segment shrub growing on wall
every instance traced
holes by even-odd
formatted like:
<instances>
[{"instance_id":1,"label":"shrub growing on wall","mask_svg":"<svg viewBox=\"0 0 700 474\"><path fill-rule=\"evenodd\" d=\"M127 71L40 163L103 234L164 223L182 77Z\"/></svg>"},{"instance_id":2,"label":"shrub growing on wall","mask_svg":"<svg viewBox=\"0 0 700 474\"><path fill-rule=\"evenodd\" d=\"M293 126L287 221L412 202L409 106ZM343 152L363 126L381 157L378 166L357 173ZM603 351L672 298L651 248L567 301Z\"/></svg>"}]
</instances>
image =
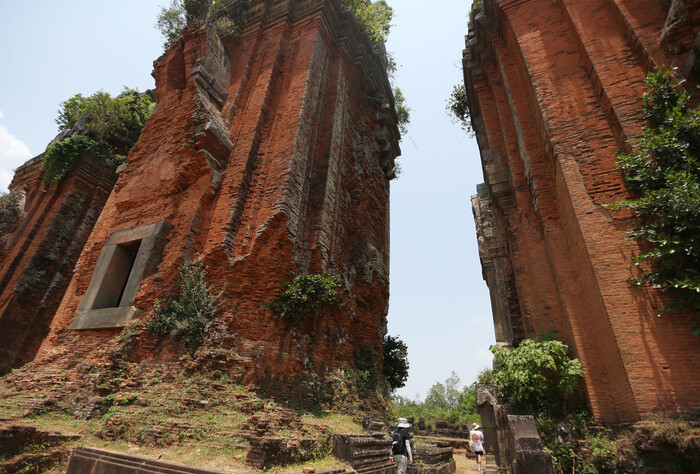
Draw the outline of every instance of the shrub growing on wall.
<instances>
[{"instance_id":1,"label":"shrub growing on wall","mask_svg":"<svg viewBox=\"0 0 700 474\"><path fill-rule=\"evenodd\" d=\"M44 181L48 183L54 183L60 181L77 163L84 155L92 153L96 150L97 142L84 135L74 135L48 147L43 158Z\"/></svg>"},{"instance_id":2,"label":"shrub growing on wall","mask_svg":"<svg viewBox=\"0 0 700 474\"><path fill-rule=\"evenodd\" d=\"M186 260L178 269L178 277L174 293L165 303L159 300L155 304L154 316L147 322L147 327L150 331L160 334L168 334L175 338L183 340L188 354L194 354L203 341L205 331L215 316L218 308L217 299L213 292L212 285L206 282L206 270L201 260L191 262Z\"/></svg>"},{"instance_id":3,"label":"shrub growing on wall","mask_svg":"<svg viewBox=\"0 0 700 474\"><path fill-rule=\"evenodd\" d=\"M287 320L295 324L302 324L310 314L323 316L328 309L339 306L340 302L338 290L341 285L340 277L336 275L299 273L295 276L292 281L284 283L285 290L280 297L272 301L269 306L278 318Z\"/></svg>"},{"instance_id":4,"label":"shrub growing on wall","mask_svg":"<svg viewBox=\"0 0 700 474\"><path fill-rule=\"evenodd\" d=\"M700 310L700 110L688 108L689 96L680 86L681 81L674 81L669 70L649 73L646 80L647 90L643 97L643 109L652 124L645 128L643 136L632 143L633 151L628 154L618 153L617 166L624 171L626 187L639 194L636 199L623 199L609 207L615 209L626 208L634 210L642 222L638 230L629 233L628 237L639 241L643 250L631 260L640 273L628 280L635 285L649 285L674 295L674 301L665 307L662 313L684 307Z\"/></svg>"},{"instance_id":5,"label":"shrub growing on wall","mask_svg":"<svg viewBox=\"0 0 700 474\"><path fill-rule=\"evenodd\" d=\"M123 162L126 154L136 142L148 118L152 112L154 104L149 96L125 87L120 97L112 98L107 92L99 91L88 97L78 94L60 104L59 114L55 121L63 132L77 126L76 134L48 147L43 159L44 180L50 184L62 179L77 163L83 155L88 154L117 163Z\"/></svg>"}]
</instances>

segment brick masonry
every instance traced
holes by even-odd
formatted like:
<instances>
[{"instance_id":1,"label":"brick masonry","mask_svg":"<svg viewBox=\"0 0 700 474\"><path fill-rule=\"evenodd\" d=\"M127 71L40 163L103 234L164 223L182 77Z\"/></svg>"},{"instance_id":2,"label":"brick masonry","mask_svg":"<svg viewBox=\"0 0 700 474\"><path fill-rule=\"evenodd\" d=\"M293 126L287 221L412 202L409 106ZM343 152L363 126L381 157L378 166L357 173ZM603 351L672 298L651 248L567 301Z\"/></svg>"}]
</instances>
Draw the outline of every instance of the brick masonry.
<instances>
[{"instance_id":1,"label":"brick masonry","mask_svg":"<svg viewBox=\"0 0 700 474\"><path fill-rule=\"evenodd\" d=\"M481 152L485 183L472 199L484 275L491 292L498 343L508 346L544 331L553 331L571 347L584 366L586 390L596 418L609 422L627 421L654 414L673 416L700 411L700 365L691 361L700 351L700 341L690 329L699 322L699 314L689 310L658 318L665 296L653 290L628 287L630 257L639 250L635 242L624 239L637 223L629 213L612 213L603 206L629 194L614 163L616 150L628 150L627 140L639 136L645 121L641 108L644 77L654 67L676 66L690 75L689 82L697 83L694 43L698 32L699 1L675 1L667 8L661 0L486 0L473 12L463 62L472 122Z\"/></svg>"},{"instance_id":2,"label":"brick masonry","mask_svg":"<svg viewBox=\"0 0 700 474\"><path fill-rule=\"evenodd\" d=\"M358 29L349 11L338 1L307 0L302 2L266 1L233 2L228 5L239 26L238 35L221 37L207 27L191 26L154 64L157 106L129 157L73 272L71 280L37 360L96 358L116 345L114 338L124 328L68 330L86 293L101 250L113 234L165 221L171 227L156 269L144 274L132 301L139 322L150 315L156 299L165 299L175 284L177 266L186 258L203 257L216 292L220 292L221 310L215 326L228 332L247 381L284 383L346 366L354 360L354 348L371 345L379 359L388 303L389 223L389 185L400 138L383 56ZM298 271L335 273L342 277L344 306L324 318L312 317L298 328L275 318L268 304L282 292L282 282ZM143 331L128 356L133 360L178 361L183 349L171 340L158 340Z\"/></svg>"},{"instance_id":3,"label":"brick masonry","mask_svg":"<svg viewBox=\"0 0 700 474\"><path fill-rule=\"evenodd\" d=\"M9 189L23 196L17 228L6 239L5 245L0 245L0 327L0 373L19 366L33 359L47 334L54 315L67 288L70 275L117 178L114 167L86 155L66 178L55 184L44 184L40 155L18 168Z\"/></svg>"}]
</instances>

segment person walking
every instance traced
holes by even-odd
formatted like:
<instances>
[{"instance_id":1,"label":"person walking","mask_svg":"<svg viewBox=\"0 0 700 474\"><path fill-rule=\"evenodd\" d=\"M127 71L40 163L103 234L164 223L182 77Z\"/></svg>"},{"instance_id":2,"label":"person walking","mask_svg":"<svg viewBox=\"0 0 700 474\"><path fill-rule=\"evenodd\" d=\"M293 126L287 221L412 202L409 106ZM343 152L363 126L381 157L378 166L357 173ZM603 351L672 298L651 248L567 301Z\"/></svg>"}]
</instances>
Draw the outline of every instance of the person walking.
<instances>
[{"instance_id":1,"label":"person walking","mask_svg":"<svg viewBox=\"0 0 700 474\"><path fill-rule=\"evenodd\" d=\"M407 430L410 426L410 425L405 418L399 418L399 422L397 427L397 431L392 435L392 444L390 454L390 463L396 462L397 466L397 474L406 474L408 463L413 464L412 454L410 444L410 434Z\"/></svg>"},{"instance_id":2,"label":"person walking","mask_svg":"<svg viewBox=\"0 0 700 474\"><path fill-rule=\"evenodd\" d=\"M483 433L479 430L480 426L476 423L473 423L472 428L470 432L470 444L476 456L477 467L477 471L480 472L481 470L481 465L482 457L484 454L484 446L483 444L484 440Z\"/></svg>"}]
</instances>

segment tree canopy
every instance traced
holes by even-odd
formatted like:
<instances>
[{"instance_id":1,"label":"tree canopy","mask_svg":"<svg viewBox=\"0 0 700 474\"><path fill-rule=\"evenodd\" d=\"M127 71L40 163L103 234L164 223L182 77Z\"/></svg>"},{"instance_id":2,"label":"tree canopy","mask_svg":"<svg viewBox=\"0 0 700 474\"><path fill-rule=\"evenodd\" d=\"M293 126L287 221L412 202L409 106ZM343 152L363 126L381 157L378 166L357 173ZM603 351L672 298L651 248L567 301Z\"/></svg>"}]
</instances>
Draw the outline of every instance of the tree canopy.
<instances>
[{"instance_id":1,"label":"tree canopy","mask_svg":"<svg viewBox=\"0 0 700 474\"><path fill-rule=\"evenodd\" d=\"M130 148L135 144L155 104L148 94L139 94L136 90L125 87L117 98L103 91L99 91L87 97L77 94L61 103L56 120L60 131L67 131L75 128L72 135L48 147L43 158L44 180L51 183L61 180L76 164L86 154L119 163L123 161Z\"/></svg>"},{"instance_id":2,"label":"tree canopy","mask_svg":"<svg viewBox=\"0 0 700 474\"><path fill-rule=\"evenodd\" d=\"M508 349L494 344L489 348L494 355L494 368L491 379L498 389L503 401L527 403L531 404L536 412L545 412L559 411L565 407L567 398L571 396L578 387L583 371L579 360L569 356L569 346L559 341L553 340L539 340L525 339L515 349Z\"/></svg>"},{"instance_id":3,"label":"tree canopy","mask_svg":"<svg viewBox=\"0 0 700 474\"><path fill-rule=\"evenodd\" d=\"M383 359L382 374L392 390L403 387L408 379L408 371L409 367L408 356L408 349L406 344L397 337L393 337L387 334L383 340Z\"/></svg>"},{"instance_id":4,"label":"tree canopy","mask_svg":"<svg viewBox=\"0 0 700 474\"><path fill-rule=\"evenodd\" d=\"M412 417L416 420L423 416L426 423L434 426L436 422L440 421L459 426L468 425L474 422L480 422L480 416L476 406L475 389L476 383L460 388L460 377L453 371L450 376L443 383L437 382L430 388L423 402L410 400L406 397L394 396L393 400L401 417Z\"/></svg>"}]
</instances>

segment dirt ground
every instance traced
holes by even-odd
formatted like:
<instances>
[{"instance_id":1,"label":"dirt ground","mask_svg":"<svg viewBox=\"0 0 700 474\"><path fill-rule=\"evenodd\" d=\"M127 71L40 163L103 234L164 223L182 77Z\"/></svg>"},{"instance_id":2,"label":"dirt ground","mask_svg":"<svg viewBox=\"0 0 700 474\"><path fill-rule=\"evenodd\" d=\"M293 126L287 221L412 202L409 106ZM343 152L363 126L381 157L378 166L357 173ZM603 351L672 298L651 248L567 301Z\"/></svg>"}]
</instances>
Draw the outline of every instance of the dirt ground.
<instances>
[{"instance_id":1,"label":"dirt ground","mask_svg":"<svg viewBox=\"0 0 700 474\"><path fill-rule=\"evenodd\" d=\"M465 450L456 450L452 453L456 463L456 474L476 473L476 461L465 456ZM482 473L484 467L483 460L482 462Z\"/></svg>"}]
</instances>

